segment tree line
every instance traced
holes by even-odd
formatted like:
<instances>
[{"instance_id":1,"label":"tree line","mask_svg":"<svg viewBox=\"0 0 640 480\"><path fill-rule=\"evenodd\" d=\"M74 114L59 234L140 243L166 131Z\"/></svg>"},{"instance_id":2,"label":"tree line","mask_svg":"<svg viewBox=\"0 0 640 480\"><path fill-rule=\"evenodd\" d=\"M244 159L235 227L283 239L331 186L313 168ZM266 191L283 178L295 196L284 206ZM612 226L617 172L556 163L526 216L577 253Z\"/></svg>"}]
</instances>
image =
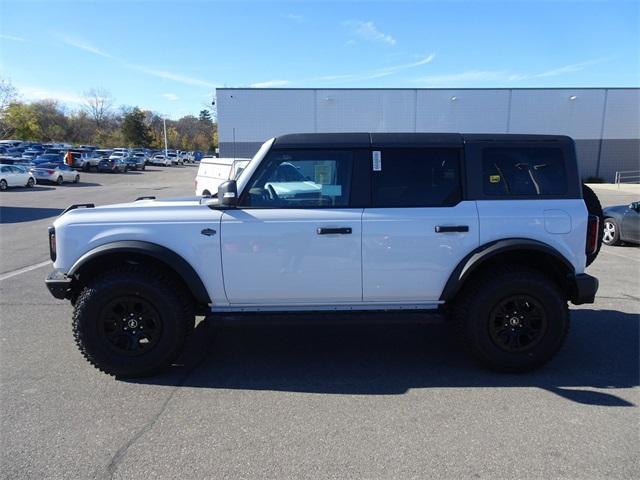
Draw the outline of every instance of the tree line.
<instances>
[{"instance_id":1,"label":"tree line","mask_svg":"<svg viewBox=\"0 0 640 480\"><path fill-rule=\"evenodd\" d=\"M84 101L80 109L70 110L63 104L55 100L43 100L28 102L20 100L15 89L8 81L0 79L0 135L3 139L12 138L31 141L98 145L102 147L144 147L156 149L164 149L163 119L158 113L129 106L116 107L112 95L104 89L91 89L83 94ZM203 109L196 115L187 115L177 120L166 119L166 128L168 149L211 151L217 147L217 126L209 109Z\"/></svg>"}]
</instances>

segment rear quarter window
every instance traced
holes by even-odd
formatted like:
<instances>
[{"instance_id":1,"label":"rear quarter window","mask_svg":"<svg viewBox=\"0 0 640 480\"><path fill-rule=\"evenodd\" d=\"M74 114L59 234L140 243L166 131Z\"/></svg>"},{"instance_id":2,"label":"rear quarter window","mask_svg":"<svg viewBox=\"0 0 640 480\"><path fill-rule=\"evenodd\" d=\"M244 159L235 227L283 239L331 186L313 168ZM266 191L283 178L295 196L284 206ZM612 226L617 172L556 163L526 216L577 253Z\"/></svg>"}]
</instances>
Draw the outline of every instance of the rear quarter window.
<instances>
[{"instance_id":1,"label":"rear quarter window","mask_svg":"<svg viewBox=\"0 0 640 480\"><path fill-rule=\"evenodd\" d=\"M484 194L490 196L530 196L563 195L567 193L567 177L564 158L562 149L558 148L526 147L518 148L487 148L482 151L482 180Z\"/></svg>"}]
</instances>

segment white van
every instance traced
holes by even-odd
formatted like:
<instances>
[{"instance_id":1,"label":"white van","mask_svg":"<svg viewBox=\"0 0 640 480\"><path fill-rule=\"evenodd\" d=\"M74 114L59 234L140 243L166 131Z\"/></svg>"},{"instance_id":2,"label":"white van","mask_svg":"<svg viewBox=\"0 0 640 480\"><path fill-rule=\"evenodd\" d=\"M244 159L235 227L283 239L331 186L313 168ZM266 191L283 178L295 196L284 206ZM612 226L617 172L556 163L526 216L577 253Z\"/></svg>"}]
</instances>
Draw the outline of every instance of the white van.
<instances>
[{"instance_id":1,"label":"white van","mask_svg":"<svg viewBox=\"0 0 640 480\"><path fill-rule=\"evenodd\" d=\"M217 193L218 186L225 181L237 178L250 161L248 158L225 158L205 157L201 159L195 182L195 195L212 195Z\"/></svg>"}]
</instances>

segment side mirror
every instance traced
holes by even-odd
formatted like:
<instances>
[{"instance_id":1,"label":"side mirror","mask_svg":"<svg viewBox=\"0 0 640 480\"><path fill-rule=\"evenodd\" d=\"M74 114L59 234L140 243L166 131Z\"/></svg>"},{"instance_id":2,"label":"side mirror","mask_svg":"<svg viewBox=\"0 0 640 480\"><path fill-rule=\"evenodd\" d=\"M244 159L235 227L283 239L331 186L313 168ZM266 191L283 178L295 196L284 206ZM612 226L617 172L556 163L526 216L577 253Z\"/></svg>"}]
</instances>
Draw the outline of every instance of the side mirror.
<instances>
[{"instance_id":1,"label":"side mirror","mask_svg":"<svg viewBox=\"0 0 640 480\"><path fill-rule=\"evenodd\" d=\"M235 180L229 180L219 185L217 199L218 197L218 206L224 208L235 208L238 202L237 185Z\"/></svg>"}]
</instances>

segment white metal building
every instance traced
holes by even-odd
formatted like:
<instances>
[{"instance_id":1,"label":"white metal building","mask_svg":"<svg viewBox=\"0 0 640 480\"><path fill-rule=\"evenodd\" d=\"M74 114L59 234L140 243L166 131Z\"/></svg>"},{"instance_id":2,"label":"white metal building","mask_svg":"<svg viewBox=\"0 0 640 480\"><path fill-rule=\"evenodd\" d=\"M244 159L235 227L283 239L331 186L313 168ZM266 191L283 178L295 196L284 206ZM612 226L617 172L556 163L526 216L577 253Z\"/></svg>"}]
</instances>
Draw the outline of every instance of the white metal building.
<instances>
[{"instance_id":1,"label":"white metal building","mask_svg":"<svg viewBox=\"0 0 640 480\"><path fill-rule=\"evenodd\" d=\"M616 171L640 170L640 88L526 89L280 89L220 88L217 92L220 155L224 157L244 157L253 155L264 140L281 134L311 132L423 132L564 134L575 138L582 177L599 176L612 182Z\"/></svg>"}]
</instances>

